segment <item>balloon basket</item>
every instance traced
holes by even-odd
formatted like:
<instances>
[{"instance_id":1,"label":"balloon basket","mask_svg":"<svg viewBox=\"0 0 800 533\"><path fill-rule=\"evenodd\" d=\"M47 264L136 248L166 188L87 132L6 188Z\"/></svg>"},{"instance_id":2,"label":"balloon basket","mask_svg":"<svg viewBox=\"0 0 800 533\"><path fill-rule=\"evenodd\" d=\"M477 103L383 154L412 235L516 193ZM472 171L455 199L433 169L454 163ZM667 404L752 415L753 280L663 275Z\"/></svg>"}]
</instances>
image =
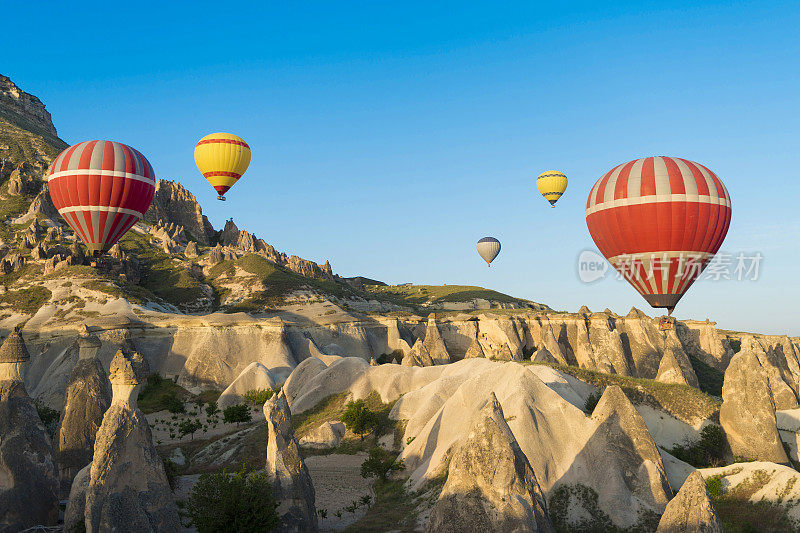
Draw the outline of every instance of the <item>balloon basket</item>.
<instances>
[{"instance_id":1,"label":"balloon basket","mask_svg":"<svg viewBox=\"0 0 800 533\"><path fill-rule=\"evenodd\" d=\"M226 198L224 196L220 195L218 195L217 199L220 201L226 201Z\"/></svg>"}]
</instances>

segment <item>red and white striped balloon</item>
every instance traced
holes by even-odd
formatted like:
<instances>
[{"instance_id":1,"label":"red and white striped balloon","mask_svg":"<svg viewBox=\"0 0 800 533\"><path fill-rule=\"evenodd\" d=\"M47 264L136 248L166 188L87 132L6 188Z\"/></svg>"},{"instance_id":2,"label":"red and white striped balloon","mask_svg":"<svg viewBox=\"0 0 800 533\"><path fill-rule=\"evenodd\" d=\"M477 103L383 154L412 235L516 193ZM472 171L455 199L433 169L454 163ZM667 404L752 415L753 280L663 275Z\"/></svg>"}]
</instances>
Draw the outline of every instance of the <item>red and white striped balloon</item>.
<instances>
[{"instance_id":1,"label":"red and white striped balloon","mask_svg":"<svg viewBox=\"0 0 800 533\"><path fill-rule=\"evenodd\" d=\"M79 143L64 150L55 160L49 169L48 188L54 205L61 215L83 241L94 257L106 252L141 218L152 202L155 188L155 176L152 166L140 152L122 143L95 140Z\"/></svg>"},{"instance_id":2,"label":"red and white striped balloon","mask_svg":"<svg viewBox=\"0 0 800 533\"><path fill-rule=\"evenodd\" d=\"M730 196L722 181L705 166L685 159L669 157L649 157L631 161L614 167L595 183L587 200L586 219L591 236L603 255L647 301L651 306L672 310L719 249L729 228L732 213Z\"/></svg>"}]
</instances>

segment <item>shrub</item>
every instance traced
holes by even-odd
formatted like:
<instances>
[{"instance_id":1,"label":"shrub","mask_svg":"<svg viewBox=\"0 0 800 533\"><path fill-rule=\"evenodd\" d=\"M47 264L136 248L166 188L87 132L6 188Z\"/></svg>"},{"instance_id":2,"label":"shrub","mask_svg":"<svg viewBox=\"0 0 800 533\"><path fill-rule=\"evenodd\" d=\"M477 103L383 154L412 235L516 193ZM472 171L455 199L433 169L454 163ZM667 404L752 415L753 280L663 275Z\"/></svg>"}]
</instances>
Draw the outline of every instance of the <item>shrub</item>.
<instances>
[{"instance_id":1,"label":"shrub","mask_svg":"<svg viewBox=\"0 0 800 533\"><path fill-rule=\"evenodd\" d=\"M590 415L591 415L599 402L602 395L602 391L596 391L588 396L585 402L584 410Z\"/></svg>"},{"instance_id":2,"label":"shrub","mask_svg":"<svg viewBox=\"0 0 800 533\"><path fill-rule=\"evenodd\" d=\"M223 412L223 421L230 423L239 423L251 421L252 417L250 410L246 404L237 404L239 405L229 406Z\"/></svg>"},{"instance_id":3,"label":"shrub","mask_svg":"<svg viewBox=\"0 0 800 533\"><path fill-rule=\"evenodd\" d=\"M219 409L216 401L212 401L205 407L205 411L208 417L211 417L219 413Z\"/></svg>"},{"instance_id":4,"label":"shrub","mask_svg":"<svg viewBox=\"0 0 800 533\"><path fill-rule=\"evenodd\" d=\"M263 405L267 401L273 396L275 392L271 389L253 389L248 391L244 394L244 398L247 403L254 405Z\"/></svg>"},{"instance_id":5,"label":"shrub","mask_svg":"<svg viewBox=\"0 0 800 533\"><path fill-rule=\"evenodd\" d=\"M186 413L185 404L175 393L172 393L165 398L166 407L168 411L173 414Z\"/></svg>"},{"instance_id":6,"label":"shrub","mask_svg":"<svg viewBox=\"0 0 800 533\"><path fill-rule=\"evenodd\" d=\"M274 530L281 523L276 510L278 504L274 499L272 486L265 472L256 472L243 466L238 472L231 474L224 470L214 473L201 475L187 500L186 511L192 525L199 533L226 533Z\"/></svg>"},{"instance_id":7,"label":"shrub","mask_svg":"<svg viewBox=\"0 0 800 533\"><path fill-rule=\"evenodd\" d=\"M202 428L202 423L196 420L183 420L178 427L179 433L183 436L190 434L193 441L193 434Z\"/></svg>"},{"instance_id":8,"label":"shrub","mask_svg":"<svg viewBox=\"0 0 800 533\"><path fill-rule=\"evenodd\" d=\"M353 432L359 435L362 440L364 436L374 430L376 426L376 416L367 408L363 399L355 401L349 401L341 418L345 426Z\"/></svg>"},{"instance_id":9,"label":"shrub","mask_svg":"<svg viewBox=\"0 0 800 533\"><path fill-rule=\"evenodd\" d=\"M379 447L375 447L370 450L368 457L361 466L361 476L365 478L372 477L376 477L382 482L386 482L389 475L396 471L402 470L404 466L402 460L397 460L394 454Z\"/></svg>"},{"instance_id":10,"label":"shrub","mask_svg":"<svg viewBox=\"0 0 800 533\"><path fill-rule=\"evenodd\" d=\"M686 440L684 444L673 447L670 453L677 458L697 468L720 466L724 459L726 447L726 443L724 433L721 427L713 424L705 426L702 430L698 441L693 442Z\"/></svg>"}]
</instances>

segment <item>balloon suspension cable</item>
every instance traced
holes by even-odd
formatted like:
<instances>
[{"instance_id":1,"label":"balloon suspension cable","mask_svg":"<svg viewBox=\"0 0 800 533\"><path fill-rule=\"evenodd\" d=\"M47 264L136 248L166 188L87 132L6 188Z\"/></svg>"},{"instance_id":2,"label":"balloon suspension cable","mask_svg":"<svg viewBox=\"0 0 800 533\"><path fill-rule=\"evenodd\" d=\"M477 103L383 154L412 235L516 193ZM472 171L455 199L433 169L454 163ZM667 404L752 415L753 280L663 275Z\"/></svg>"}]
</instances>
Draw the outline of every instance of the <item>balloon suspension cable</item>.
<instances>
[{"instance_id":1,"label":"balloon suspension cable","mask_svg":"<svg viewBox=\"0 0 800 533\"><path fill-rule=\"evenodd\" d=\"M671 317L671 315L674 309L674 307L667 307L668 315L669 316Z\"/></svg>"},{"instance_id":2,"label":"balloon suspension cable","mask_svg":"<svg viewBox=\"0 0 800 533\"><path fill-rule=\"evenodd\" d=\"M222 195L218 195L217 199L221 201L226 201L226 198L223 196Z\"/></svg>"}]
</instances>

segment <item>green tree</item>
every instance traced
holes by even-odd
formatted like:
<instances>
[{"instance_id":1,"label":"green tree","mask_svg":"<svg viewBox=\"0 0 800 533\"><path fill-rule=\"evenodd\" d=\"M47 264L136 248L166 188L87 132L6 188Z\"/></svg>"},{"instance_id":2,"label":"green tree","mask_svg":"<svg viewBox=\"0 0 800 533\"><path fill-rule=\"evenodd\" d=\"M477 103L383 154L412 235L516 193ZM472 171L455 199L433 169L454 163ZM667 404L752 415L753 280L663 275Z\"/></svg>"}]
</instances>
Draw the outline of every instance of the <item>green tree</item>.
<instances>
[{"instance_id":1,"label":"green tree","mask_svg":"<svg viewBox=\"0 0 800 533\"><path fill-rule=\"evenodd\" d=\"M368 458L361 464L361 476L365 478L372 477L376 477L382 482L386 482L389 475L396 471L402 470L404 466L402 460L397 460L394 454L379 447L375 447L370 450Z\"/></svg>"},{"instance_id":2,"label":"green tree","mask_svg":"<svg viewBox=\"0 0 800 533\"><path fill-rule=\"evenodd\" d=\"M193 441L193 434L202 428L202 423L197 420L187 419L179 423L178 429L181 435L184 436L190 434Z\"/></svg>"},{"instance_id":3,"label":"green tree","mask_svg":"<svg viewBox=\"0 0 800 533\"><path fill-rule=\"evenodd\" d=\"M240 404L227 407L223 412L223 420L228 423L239 423L251 421L252 417L250 410L246 404Z\"/></svg>"},{"instance_id":4,"label":"green tree","mask_svg":"<svg viewBox=\"0 0 800 533\"><path fill-rule=\"evenodd\" d=\"M219 413L219 409L216 401L212 401L205 407L205 411L208 417L211 417Z\"/></svg>"},{"instance_id":5,"label":"green tree","mask_svg":"<svg viewBox=\"0 0 800 533\"><path fill-rule=\"evenodd\" d=\"M186 506L187 514L198 533L233 533L259 531L273 531L281 522L276 510L278 504L274 499L272 486L266 473L249 470L243 465L239 471L231 474L224 469L215 473L201 475L189 497Z\"/></svg>"},{"instance_id":6,"label":"green tree","mask_svg":"<svg viewBox=\"0 0 800 533\"><path fill-rule=\"evenodd\" d=\"M363 399L351 401L346 405L345 411L340 419L345 425L349 429L360 436L362 441L364 436L374 430L376 426L376 415L367 408Z\"/></svg>"}]
</instances>

